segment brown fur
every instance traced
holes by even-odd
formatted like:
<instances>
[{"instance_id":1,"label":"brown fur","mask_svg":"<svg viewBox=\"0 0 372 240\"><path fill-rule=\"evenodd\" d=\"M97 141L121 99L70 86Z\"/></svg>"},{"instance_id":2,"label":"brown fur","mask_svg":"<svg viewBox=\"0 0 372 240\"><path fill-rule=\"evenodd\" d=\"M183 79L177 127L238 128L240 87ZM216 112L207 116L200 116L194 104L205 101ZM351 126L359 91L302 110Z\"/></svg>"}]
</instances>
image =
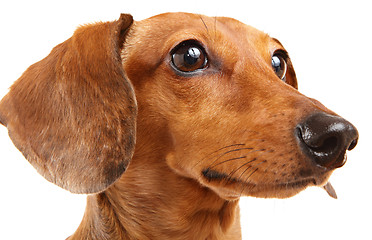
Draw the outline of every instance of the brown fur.
<instances>
[{"instance_id":1,"label":"brown fur","mask_svg":"<svg viewBox=\"0 0 372 240\"><path fill-rule=\"evenodd\" d=\"M333 113L318 102L297 92L297 80L292 66L289 60L286 84L277 77L271 67L271 53L284 47L278 41L259 31L230 18L213 18L183 13L169 13L132 23L131 15L122 15L118 21L81 26L70 39L54 48L48 57L30 67L13 86L0 105L0 122L6 126L14 143L42 176L60 186L74 193L89 193L85 215L78 229L69 239L241 239L238 202L240 196L270 197L283 198L292 196L311 185L324 186L332 171L319 171L299 149L293 131L298 123L314 112ZM170 52L179 42L193 38L207 46L210 65L205 72L190 77L177 75L170 66Z\"/></svg>"}]
</instances>

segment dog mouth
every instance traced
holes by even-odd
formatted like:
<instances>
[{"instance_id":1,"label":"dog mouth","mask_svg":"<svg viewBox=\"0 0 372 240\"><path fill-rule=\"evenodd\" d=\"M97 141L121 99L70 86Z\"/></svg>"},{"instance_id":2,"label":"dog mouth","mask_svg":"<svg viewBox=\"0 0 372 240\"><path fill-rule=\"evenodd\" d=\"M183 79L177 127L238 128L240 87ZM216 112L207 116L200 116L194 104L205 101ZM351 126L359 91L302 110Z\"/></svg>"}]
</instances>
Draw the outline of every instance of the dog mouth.
<instances>
[{"instance_id":1,"label":"dog mouth","mask_svg":"<svg viewBox=\"0 0 372 240\"><path fill-rule=\"evenodd\" d=\"M310 186L315 186L319 187L323 189L327 192L330 197L337 199L337 195L335 190L330 182L323 183L319 180L314 177L305 178L291 181L276 182L270 183L256 183L244 181L232 177L226 174L207 168L202 171L202 174L205 180L210 184L215 184L224 185L220 187L226 187L230 188L237 189L237 195L242 196L244 195L262 197L271 197L286 198L295 195ZM268 192L268 195L263 194Z\"/></svg>"}]
</instances>

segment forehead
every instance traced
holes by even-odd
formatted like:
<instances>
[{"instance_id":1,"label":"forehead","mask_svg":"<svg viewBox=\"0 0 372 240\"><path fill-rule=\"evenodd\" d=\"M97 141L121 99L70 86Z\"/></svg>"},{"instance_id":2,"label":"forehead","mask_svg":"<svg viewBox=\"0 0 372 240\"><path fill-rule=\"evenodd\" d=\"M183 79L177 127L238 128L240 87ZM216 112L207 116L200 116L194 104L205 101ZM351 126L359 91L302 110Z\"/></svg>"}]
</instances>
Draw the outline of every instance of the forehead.
<instances>
[{"instance_id":1,"label":"forehead","mask_svg":"<svg viewBox=\"0 0 372 240\"><path fill-rule=\"evenodd\" d=\"M278 41L271 38L265 33L231 18L221 17L209 17L202 15L186 13L166 13L149 18L141 21L135 22L126 38L125 46L122 52L122 58L127 74L133 74L132 81L135 75L141 72L139 78L144 79L146 74L140 69L147 69L148 74L158 69L162 70L166 63L169 63L169 57L172 50L182 42L188 40L195 40L201 43L211 60L212 58L218 66L220 71L224 70L229 73L241 65L253 65L257 66L261 64L266 65L271 62L271 56L275 50L283 48Z\"/></svg>"},{"instance_id":2,"label":"forehead","mask_svg":"<svg viewBox=\"0 0 372 240\"><path fill-rule=\"evenodd\" d=\"M175 43L183 40L192 39L216 43L229 43L234 45L239 48L247 49L253 45L255 50L267 50L268 45L281 46L279 42L271 38L265 33L232 18L222 17L210 17L198 14L182 13L165 13L135 23L133 27L133 37L136 44L143 43L148 47L159 49L162 45L166 48L173 45Z\"/></svg>"}]
</instances>

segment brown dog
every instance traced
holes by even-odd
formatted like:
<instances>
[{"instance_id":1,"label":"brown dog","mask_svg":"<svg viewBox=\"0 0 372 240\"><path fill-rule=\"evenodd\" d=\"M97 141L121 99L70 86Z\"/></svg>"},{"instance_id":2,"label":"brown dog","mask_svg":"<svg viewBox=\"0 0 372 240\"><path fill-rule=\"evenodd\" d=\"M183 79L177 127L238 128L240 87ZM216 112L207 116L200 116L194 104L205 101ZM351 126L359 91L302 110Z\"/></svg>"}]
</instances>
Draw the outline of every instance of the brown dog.
<instances>
[{"instance_id":1,"label":"brown dog","mask_svg":"<svg viewBox=\"0 0 372 240\"><path fill-rule=\"evenodd\" d=\"M327 180L334 169L342 166L346 159L346 150L350 150L357 144L358 134L354 126L319 103L298 92L295 73L287 53L279 41L255 29L230 18L214 18L184 13L168 13L133 23L132 16L123 14L118 21L81 26L70 39L55 47L45 59L31 66L11 88L0 104L0 122L8 128L10 136L16 146L39 172L48 180L74 193L89 193L86 212L81 224L71 239L241 239L238 202L240 196L286 198L294 195L309 186L325 186L331 196L336 196Z\"/></svg>"}]
</instances>

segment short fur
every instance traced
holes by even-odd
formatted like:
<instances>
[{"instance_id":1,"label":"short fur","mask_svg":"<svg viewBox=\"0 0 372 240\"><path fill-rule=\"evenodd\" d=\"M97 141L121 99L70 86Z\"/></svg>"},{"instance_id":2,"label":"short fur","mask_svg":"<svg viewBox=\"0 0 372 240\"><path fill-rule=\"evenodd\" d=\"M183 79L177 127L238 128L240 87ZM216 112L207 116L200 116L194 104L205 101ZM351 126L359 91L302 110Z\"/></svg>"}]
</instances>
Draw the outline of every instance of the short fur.
<instances>
[{"instance_id":1,"label":"short fur","mask_svg":"<svg viewBox=\"0 0 372 240\"><path fill-rule=\"evenodd\" d=\"M48 180L74 193L89 193L85 215L78 229L69 239L163 239L241 239L238 202L240 196L287 198L312 185L324 186L333 170L319 170L298 146L294 130L299 122L318 111L336 115L318 102L299 93L295 73L289 59L286 82L281 81L271 67L271 54L277 50L285 51L279 41L232 18L216 18L184 13L167 13L134 23L130 15L122 14L118 21L80 26L71 38L54 48L49 56L32 66L16 81L0 104L0 122L7 127L14 143L34 167ZM209 60L209 66L203 73L186 76L177 73L171 66L171 51L179 43L188 39L197 40L205 46Z\"/></svg>"}]
</instances>

